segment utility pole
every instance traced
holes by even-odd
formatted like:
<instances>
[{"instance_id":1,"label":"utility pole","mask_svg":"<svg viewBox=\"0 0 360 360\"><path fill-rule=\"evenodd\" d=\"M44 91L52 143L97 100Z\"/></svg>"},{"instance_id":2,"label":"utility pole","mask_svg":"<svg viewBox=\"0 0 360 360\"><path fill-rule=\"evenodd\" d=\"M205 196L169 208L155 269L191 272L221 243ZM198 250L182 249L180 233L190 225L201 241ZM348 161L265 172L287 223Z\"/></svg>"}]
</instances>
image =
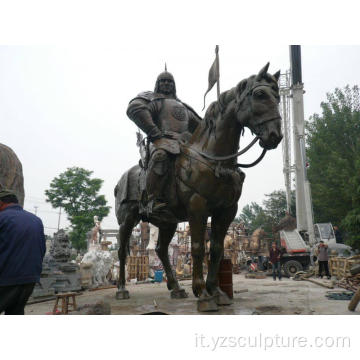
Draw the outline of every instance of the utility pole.
<instances>
[{"instance_id":1,"label":"utility pole","mask_svg":"<svg viewBox=\"0 0 360 360\"><path fill-rule=\"evenodd\" d=\"M296 208L297 230L300 232L308 232L310 245L315 243L313 220L313 212L312 208L310 184L307 179L306 168L306 157L304 131L304 108L303 99L304 87L302 81L301 56L301 49L300 45L290 45L291 75L292 84L291 88L292 96L293 122L294 150L295 170L296 192Z\"/></svg>"},{"instance_id":2,"label":"utility pole","mask_svg":"<svg viewBox=\"0 0 360 360\"><path fill-rule=\"evenodd\" d=\"M61 206L59 209L58 224L58 230L59 232L60 225L61 211Z\"/></svg>"},{"instance_id":3,"label":"utility pole","mask_svg":"<svg viewBox=\"0 0 360 360\"><path fill-rule=\"evenodd\" d=\"M38 206L34 206L35 211L35 215L37 215L37 212Z\"/></svg>"}]
</instances>

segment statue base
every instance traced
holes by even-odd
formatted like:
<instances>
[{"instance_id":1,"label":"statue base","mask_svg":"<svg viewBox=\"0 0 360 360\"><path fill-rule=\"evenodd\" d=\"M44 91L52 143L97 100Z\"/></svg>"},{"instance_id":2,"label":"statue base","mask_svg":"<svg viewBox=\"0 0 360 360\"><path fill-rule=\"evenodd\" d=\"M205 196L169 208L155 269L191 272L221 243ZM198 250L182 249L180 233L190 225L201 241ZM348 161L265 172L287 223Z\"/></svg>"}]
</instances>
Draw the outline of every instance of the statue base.
<instances>
[{"instance_id":1,"label":"statue base","mask_svg":"<svg viewBox=\"0 0 360 360\"><path fill-rule=\"evenodd\" d=\"M116 293L116 299L119 300L128 299L130 298L128 290L118 290Z\"/></svg>"},{"instance_id":2,"label":"statue base","mask_svg":"<svg viewBox=\"0 0 360 360\"><path fill-rule=\"evenodd\" d=\"M172 290L171 293L171 299L179 299L188 298L188 295L184 289L175 289L177 290Z\"/></svg>"},{"instance_id":3,"label":"statue base","mask_svg":"<svg viewBox=\"0 0 360 360\"><path fill-rule=\"evenodd\" d=\"M197 304L197 310L200 312L214 312L219 310L216 302L214 297L202 297L204 298L199 298Z\"/></svg>"}]
</instances>

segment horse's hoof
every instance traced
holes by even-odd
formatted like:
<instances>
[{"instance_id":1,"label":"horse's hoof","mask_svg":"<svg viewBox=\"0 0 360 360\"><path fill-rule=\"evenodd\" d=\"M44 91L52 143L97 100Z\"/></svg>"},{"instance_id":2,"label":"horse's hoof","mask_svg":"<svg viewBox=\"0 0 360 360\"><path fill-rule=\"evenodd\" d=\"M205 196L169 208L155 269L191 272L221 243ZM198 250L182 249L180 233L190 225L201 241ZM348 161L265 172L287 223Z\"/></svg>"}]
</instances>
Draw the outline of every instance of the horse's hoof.
<instances>
[{"instance_id":1,"label":"horse's hoof","mask_svg":"<svg viewBox=\"0 0 360 360\"><path fill-rule=\"evenodd\" d=\"M128 290L122 289L123 290L118 290L116 293L116 299L119 300L128 299L130 298Z\"/></svg>"},{"instance_id":2,"label":"horse's hoof","mask_svg":"<svg viewBox=\"0 0 360 360\"><path fill-rule=\"evenodd\" d=\"M218 293L214 295L215 300L217 304L217 305L224 306L231 305L232 303L232 302L226 293L222 292L218 292Z\"/></svg>"},{"instance_id":3,"label":"horse's hoof","mask_svg":"<svg viewBox=\"0 0 360 360\"><path fill-rule=\"evenodd\" d=\"M200 312L214 312L219 310L214 297L202 297L204 298L199 298L197 302L197 310Z\"/></svg>"},{"instance_id":4,"label":"horse's hoof","mask_svg":"<svg viewBox=\"0 0 360 360\"><path fill-rule=\"evenodd\" d=\"M178 299L187 298L188 296L188 295L184 289L175 289L171 291L171 298L174 299Z\"/></svg>"}]
</instances>

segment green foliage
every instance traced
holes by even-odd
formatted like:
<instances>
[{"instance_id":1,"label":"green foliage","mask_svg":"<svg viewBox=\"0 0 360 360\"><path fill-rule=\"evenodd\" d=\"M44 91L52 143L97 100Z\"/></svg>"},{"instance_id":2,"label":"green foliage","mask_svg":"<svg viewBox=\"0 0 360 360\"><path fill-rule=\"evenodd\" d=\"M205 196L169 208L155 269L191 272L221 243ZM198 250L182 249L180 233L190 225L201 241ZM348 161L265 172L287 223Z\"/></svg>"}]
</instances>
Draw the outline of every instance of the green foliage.
<instances>
[{"instance_id":1,"label":"green foliage","mask_svg":"<svg viewBox=\"0 0 360 360\"><path fill-rule=\"evenodd\" d=\"M321 103L322 115L314 114L306 124L307 142L307 156L310 166L308 170L308 176L311 184L315 222L331 222L335 224L340 224L347 234L347 243L360 249L360 97L358 85L351 88L347 86L343 89L336 88L334 92L327 95L327 102Z\"/></svg>"},{"instance_id":2,"label":"green foliage","mask_svg":"<svg viewBox=\"0 0 360 360\"><path fill-rule=\"evenodd\" d=\"M266 195L266 199L262 202L265 208L265 212L271 222L272 226L275 226L279 224L280 220L284 218L286 214L287 205L286 196L286 192L283 190L278 190ZM296 215L296 204L295 191L291 191L291 195L290 214L295 217Z\"/></svg>"},{"instance_id":3,"label":"green foliage","mask_svg":"<svg viewBox=\"0 0 360 360\"><path fill-rule=\"evenodd\" d=\"M258 228L262 227L268 234L268 236L272 236L272 228L277 225L284 216L285 218L287 205L286 202L286 193L282 190L278 190L264 196L267 198L263 202L263 207L255 202L245 206L237 219L238 222L243 222L249 230L250 234ZM296 211L295 208L296 204L294 191L291 192L291 214L294 215Z\"/></svg>"},{"instance_id":4,"label":"green foliage","mask_svg":"<svg viewBox=\"0 0 360 360\"><path fill-rule=\"evenodd\" d=\"M243 207L242 211L238 218L239 222L243 222L248 230L250 234L256 229L260 227L263 227L266 222L267 224L267 217L264 210L260 205L255 202L252 202L249 206L249 204Z\"/></svg>"},{"instance_id":5,"label":"green foliage","mask_svg":"<svg viewBox=\"0 0 360 360\"><path fill-rule=\"evenodd\" d=\"M45 191L46 199L55 208L62 207L67 214L72 226L72 231L70 234L70 239L74 247L78 249L86 249L86 234L94 226L93 218L96 214L100 220L109 215L110 207L106 205L106 200L104 195L97 195L104 180L96 178L90 178L93 172L77 167L68 168L68 169L57 177L54 178L50 184L50 189Z\"/></svg>"}]
</instances>

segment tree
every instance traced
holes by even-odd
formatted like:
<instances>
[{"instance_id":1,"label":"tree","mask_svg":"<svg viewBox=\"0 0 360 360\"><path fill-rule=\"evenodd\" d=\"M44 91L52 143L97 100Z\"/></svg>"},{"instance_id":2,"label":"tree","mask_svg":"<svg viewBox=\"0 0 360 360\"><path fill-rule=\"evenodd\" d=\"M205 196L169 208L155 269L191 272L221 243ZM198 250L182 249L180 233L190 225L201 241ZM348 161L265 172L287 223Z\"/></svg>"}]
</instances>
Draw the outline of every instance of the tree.
<instances>
[{"instance_id":1,"label":"tree","mask_svg":"<svg viewBox=\"0 0 360 360\"><path fill-rule=\"evenodd\" d=\"M46 200L55 208L62 207L67 214L72 226L72 230L70 234L70 239L74 247L78 249L86 249L86 234L93 226L93 218L96 214L100 220L109 215L110 207L106 205L106 200L104 195L97 195L104 180L96 178L91 179L92 171L77 167L68 168L68 169L57 177L54 178L50 184L50 189L45 190Z\"/></svg>"},{"instance_id":2,"label":"tree","mask_svg":"<svg viewBox=\"0 0 360 360\"><path fill-rule=\"evenodd\" d=\"M278 225L281 219L285 218L287 208L286 193L284 190L276 190L269 194L265 194L266 199L263 201L264 209L265 207L265 212L272 226ZM296 205L295 190L291 191L291 195L290 214L295 217L296 215Z\"/></svg>"},{"instance_id":3,"label":"tree","mask_svg":"<svg viewBox=\"0 0 360 360\"><path fill-rule=\"evenodd\" d=\"M307 146L306 152L309 163L308 175L311 185L315 222L330 222L340 225L347 233L347 242L356 248L360 248L360 117L360 97L358 85L351 88L347 86L343 89L336 88L334 92L327 94L327 102L321 102L322 115L314 114L306 124Z\"/></svg>"},{"instance_id":4,"label":"tree","mask_svg":"<svg viewBox=\"0 0 360 360\"><path fill-rule=\"evenodd\" d=\"M258 228L262 227L269 236L272 236L272 228L279 223L281 219L285 217L287 205L286 200L286 194L284 190L277 190L269 194L265 194L266 199L263 202L263 207L255 202L245 206L237 219L237 221L244 223L251 233ZM296 204L295 199L295 191L291 191L292 202L291 200L291 213L294 217L296 211L295 208Z\"/></svg>"},{"instance_id":5,"label":"tree","mask_svg":"<svg viewBox=\"0 0 360 360\"><path fill-rule=\"evenodd\" d=\"M266 215L263 208L258 204L256 202L252 202L250 205L248 204L244 206L241 213L238 218L239 222L243 222L248 230L250 234L255 230L260 227L267 223Z\"/></svg>"}]
</instances>

